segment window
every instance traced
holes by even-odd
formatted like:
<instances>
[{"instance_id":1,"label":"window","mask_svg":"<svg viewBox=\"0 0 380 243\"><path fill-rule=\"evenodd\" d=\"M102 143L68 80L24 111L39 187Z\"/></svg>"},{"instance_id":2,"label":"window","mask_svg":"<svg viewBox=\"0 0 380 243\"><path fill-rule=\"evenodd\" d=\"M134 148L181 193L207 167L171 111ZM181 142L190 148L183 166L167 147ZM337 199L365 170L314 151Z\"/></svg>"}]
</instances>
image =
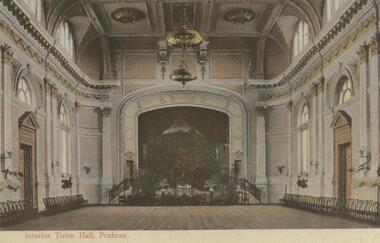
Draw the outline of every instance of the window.
<instances>
[{"instance_id":1,"label":"window","mask_svg":"<svg viewBox=\"0 0 380 243\"><path fill-rule=\"evenodd\" d=\"M309 121L310 117L309 108L307 104L308 103L305 103L302 108L300 116L300 122L299 126L300 132L300 156L299 171L300 175L306 177L308 176L309 164L309 148L310 150L309 143L310 138L309 127Z\"/></svg>"},{"instance_id":2,"label":"window","mask_svg":"<svg viewBox=\"0 0 380 243\"><path fill-rule=\"evenodd\" d=\"M41 0L23 0L25 4L26 4L37 19L39 21L43 20L42 19L42 5Z\"/></svg>"},{"instance_id":3,"label":"window","mask_svg":"<svg viewBox=\"0 0 380 243\"><path fill-rule=\"evenodd\" d=\"M352 83L350 79L346 77L344 77L340 82L338 92L338 105L342 104L349 100L353 95Z\"/></svg>"},{"instance_id":4,"label":"window","mask_svg":"<svg viewBox=\"0 0 380 243\"><path fill-rule=\"evenodd\" d=\"M69 156L70 152L69 150L70 146L69 135L69 119L66 107L62 104L60 110L61 133L61 142L60 146L61 158L61 174L65 174L69 173L70 169L70 164Z\"/></svg>"},{"instance_id":5,"label":"window","mask_svg":"<svg viewBox=\"0 0 380 243\"><path fill-rule=\"evenodd\" d=\"M294 39L293 40L293 57L297 57L298 55L304 48L308 43L310 39L309 30L309 25L305 22L301 20L297 25L295 31Z\"/></svg>"},{"instance_id":6,"label":"window","mask_svg":"<svg viewBox=\"0 0 380 243\"><path fill-rule=\"evenodd\" d=\"M24 103L30 106L32 106L32 94L30 89L28 85L26 80L23 78L21 78L18 83L17 88L17 97Z\"/></svg>"},{"instance_id":7,"label":"window","mask_svg":"<svg viewBox=\"0 0 380 243\"><path fill-rule=\"evenodd\" d=\"M343 3L347 0L326 0L326 9L327 21L330 21L333 16L343 5Z\"/></svg>"},{"instance_id":8,"label":"window","mask_svg":"<svg viewBox=\"0 0 380 243\"><path fill-rule=\"evenodd\" d=\"M57 40L57 41L62 48L68 53L70 58L74 58L75 53L74 46L74 42L72 32L69 24L66 20L65 22L62 22L58 27L56 32L55 37Z\"/></svg>"}]
</instances>

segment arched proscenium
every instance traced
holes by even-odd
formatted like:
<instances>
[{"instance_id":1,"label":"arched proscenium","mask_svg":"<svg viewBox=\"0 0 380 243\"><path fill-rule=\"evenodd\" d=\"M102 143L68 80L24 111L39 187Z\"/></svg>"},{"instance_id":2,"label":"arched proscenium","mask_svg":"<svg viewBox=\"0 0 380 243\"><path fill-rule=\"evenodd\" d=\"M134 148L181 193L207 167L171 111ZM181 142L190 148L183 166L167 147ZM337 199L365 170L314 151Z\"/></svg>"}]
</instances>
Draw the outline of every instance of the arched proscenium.
<instances>
[{"instance_id":1,"label":"arched proscenium","mask_svg":"<svg viewBox=\"0 0 380 243\"><path fill-rule=\"evenodd\" d=\"M132 152L138 170L138 118L140 114L153 110L170 107L183 106L206 108L226 113L229 117L229 122L230 170L232 174L233 164L235 159L242 159L242 167L241 176L250 179L251 175L251 166L249 162L249 152L248 148L249 140L248 136L249 132L249 116L246 103L242 97L236 93L224 90L195 87L190 85L183 89L178 90L178 87L156 88L136 92L129 95L125 98L120 107L118 112L120 125L119 128L119 152L118 175L118 181L123 178L125 159L124 153L128 152ZM243 153L242 158L234 158L238 151Z\"/></svg>"}]
</instances>

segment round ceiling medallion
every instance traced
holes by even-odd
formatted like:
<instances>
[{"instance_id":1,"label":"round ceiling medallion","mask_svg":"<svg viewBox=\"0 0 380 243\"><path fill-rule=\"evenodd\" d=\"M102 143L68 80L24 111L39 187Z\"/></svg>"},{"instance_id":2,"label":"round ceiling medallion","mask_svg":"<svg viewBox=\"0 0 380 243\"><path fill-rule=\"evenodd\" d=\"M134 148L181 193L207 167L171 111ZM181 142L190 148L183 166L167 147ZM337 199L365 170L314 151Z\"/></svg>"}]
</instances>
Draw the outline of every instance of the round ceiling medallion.
<instances>
[{"instance_id":1,"label":"round ceiling medallion","mask_svg":"<svg viewBox=\"0 0 380 243\"><path fill-rule=\"evenodd\" d=\"M134 22L139 21L145 18L145 13L140 10L135 8L130 8L127 7L123 8L119 8L112 11L111 16L115 21L125 24L136 23Z\"/></svg>"},{"instance_id":2,"label":"round ceiling medallion","mask_svg":"<svg viewBox=\"0 0 380 243\"><path fill-rule=\"evenodd\" d=\"M255 16L255 14L253 11L253 10L246 8L235 8L226 12L225 16L224 14L224 19L227 21L232 22L235 24L243 24L249 22L253 20Z\"/></svg>"}]
</instances>

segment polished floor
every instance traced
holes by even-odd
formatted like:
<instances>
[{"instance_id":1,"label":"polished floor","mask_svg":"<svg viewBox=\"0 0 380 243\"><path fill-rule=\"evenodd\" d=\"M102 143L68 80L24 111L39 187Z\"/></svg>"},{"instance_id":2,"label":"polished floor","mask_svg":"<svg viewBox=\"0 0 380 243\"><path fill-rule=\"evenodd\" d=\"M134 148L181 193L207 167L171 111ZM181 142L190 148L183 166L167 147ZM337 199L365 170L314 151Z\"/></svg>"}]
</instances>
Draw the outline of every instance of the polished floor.
<instances>
[{"instance_id":1,"label":"polished floor","mask_svg":"<svg viewBox=\"0 0 380 243\"><path fill-rule=\"evenodd\" d=\"M197 230L238 229L336 229L359 228L367 228L371 226L353 221L333 217L318 215L311 213L279 206L240 206L184 207L143 207L95 206L93 207L88 207L55 215L43 216L21 223L9 226L6 228L0 228L2 230Z\"/></svg>"}]
</instances>

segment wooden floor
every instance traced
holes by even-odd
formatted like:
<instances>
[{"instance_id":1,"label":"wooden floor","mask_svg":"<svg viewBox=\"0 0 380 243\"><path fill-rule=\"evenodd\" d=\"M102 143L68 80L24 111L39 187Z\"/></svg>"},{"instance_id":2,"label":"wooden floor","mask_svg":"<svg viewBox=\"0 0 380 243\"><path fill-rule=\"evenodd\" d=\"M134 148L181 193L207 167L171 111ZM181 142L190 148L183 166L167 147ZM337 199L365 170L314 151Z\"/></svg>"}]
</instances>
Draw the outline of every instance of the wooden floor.
<instances>
[{"instance_id":1,"label":"wooden floor","mask_svg":"<svg viewBox=\"0 0 380 243\"><path fill-rule=\"evenodd\" d=\"M55 215L44 216L4 228L0 230L185 230L228 229L334 229L357 228L368 228L370 226L356 222L333 217L317 215L312 213L287 208L280 206L228 206L222 207L218 206L206 207L142 207L96 206L80 209Z\"/></svg>"}]
</instances>

